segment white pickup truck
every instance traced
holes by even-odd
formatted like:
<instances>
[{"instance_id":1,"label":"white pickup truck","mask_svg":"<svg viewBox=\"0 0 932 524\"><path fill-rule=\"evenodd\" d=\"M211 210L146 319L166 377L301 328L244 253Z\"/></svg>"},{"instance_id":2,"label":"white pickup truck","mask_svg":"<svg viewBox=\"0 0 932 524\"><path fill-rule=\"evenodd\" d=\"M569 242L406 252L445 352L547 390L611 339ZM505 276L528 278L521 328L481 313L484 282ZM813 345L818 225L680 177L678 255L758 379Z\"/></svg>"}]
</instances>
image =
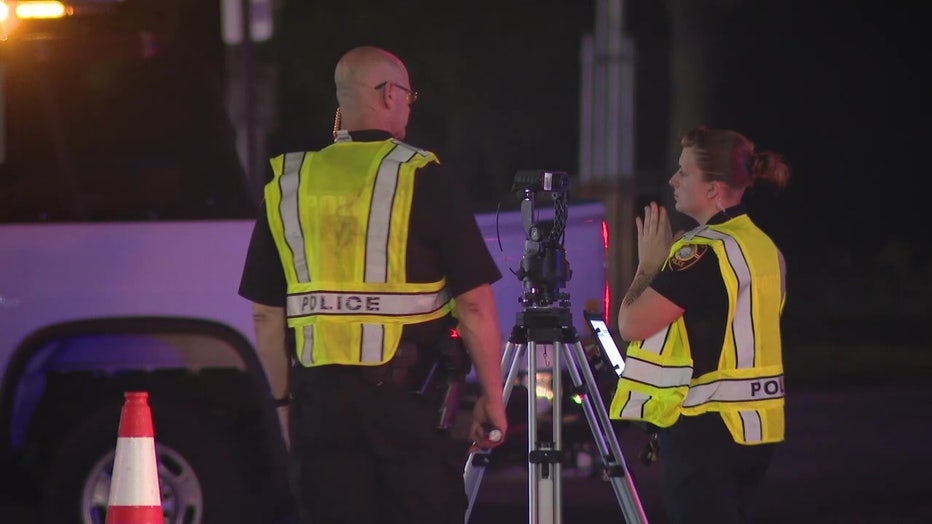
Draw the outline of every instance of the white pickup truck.
<instances>
[{"instance_id":1,"label":"white pickup truck","mask_svg":"<svg viewBox=\"0 0 932 524\"><path fill-rule=\"evenodd\" d=\"M258 522L255 512L265 511L285 479L280 460L282 444L267 398L267 386L255 353L250 304L235 293L253 221L233 220L0 224L0 455L7 485L34 486L44 511L57 521L79 510L88 519L105 511L123 391L148 390L155 424L161 488L167 515L207 517L222 515L221 522ZM573 276L567 284L578 332L586 333L581 313L585 303L598 310L605 279L601 203L584 203L569 207L565 245ZM524 285L512 272L522 261L525 233L519 211L477 215L477 220L504 276L495 286L502 329L513 327Z\"/></svg>"},{"instance_id":2,"label":"white pickup truck","mask_svg":"<svg viewBox=\"0 0 932 524\"><path fill-rule=\"evenodd\" d=\"M106 510L119 415L124 391L147 390L153 415L163 509L168 523L271 523L285 492L284 446L255 349L250 304L236 294L254 216L219 92L213 92L190 55L164 44L157 55L99 57L98 51L67 47L67 56L49 52L54 42L10 39L0 42L0 328L0 501L23 501L38 508L43 523L102 522ZM606 289L603 205L599 202L569 202L564 244L572 275L566 286L577 330L586 334L582 309L600 309ZM477 220L504 276L495 286L503 338L508 339L526 289L515 273L524 255L527 227L520 210L478 214ZM546 203L536 208L543 219L550 210ZM113 42L111 49L129 49L125 42Z\"/></svg>"}]
</instances>

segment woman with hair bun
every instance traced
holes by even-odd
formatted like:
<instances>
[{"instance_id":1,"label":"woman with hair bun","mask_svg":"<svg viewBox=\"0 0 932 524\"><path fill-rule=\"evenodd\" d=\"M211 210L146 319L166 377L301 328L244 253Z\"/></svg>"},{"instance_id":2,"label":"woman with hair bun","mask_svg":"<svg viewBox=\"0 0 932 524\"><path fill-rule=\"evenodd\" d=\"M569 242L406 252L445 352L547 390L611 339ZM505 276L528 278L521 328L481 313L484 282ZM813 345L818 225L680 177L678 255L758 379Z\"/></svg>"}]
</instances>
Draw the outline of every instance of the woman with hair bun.
<instances>
[{"instance_id":1,"label":"woman with hair bun","mask_svg":"<svg viewBox=\"0 0 932 524\"><path fill-rule=\"evenodd\" d=\"M780 321L785 299L785 264L781 252L767 234L753 223L741 201L747 189L766 183L781 191L789 181L790 169L777 153L755 150L754 143L736 131L700 126L683 135L678 169L670 179L676 210L694 219L699 225L674 241L667 211L654 201L644 208L644 216L636 219L639 261L635 276L620 306L618 324L621 337L629 342L625 367L609 410L612 418L646 423L661 464L665 504L669 520L675 523L737 523L750 521L752 495L766 472L776 444L784 440L784 389Z\"/></svg>"}]
</instances>

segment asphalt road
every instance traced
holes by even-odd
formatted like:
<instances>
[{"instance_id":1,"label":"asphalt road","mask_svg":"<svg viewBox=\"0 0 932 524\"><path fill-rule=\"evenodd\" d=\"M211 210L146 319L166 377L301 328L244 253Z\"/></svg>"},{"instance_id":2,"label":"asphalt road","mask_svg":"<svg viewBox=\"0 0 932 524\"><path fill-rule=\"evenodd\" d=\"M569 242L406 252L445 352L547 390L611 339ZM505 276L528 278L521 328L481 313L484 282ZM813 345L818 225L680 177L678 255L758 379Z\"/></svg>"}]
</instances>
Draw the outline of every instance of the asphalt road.
<instances>
[{"instance_id":1,"label":"asphalt road","mask_svg":"<svg viewBox=\"0 0 932 524\"><path fill-rule=\"evenodd\" d=\"M932 523L932 383L901 386L845 386L826 391L791 392L787 399L787 439L779 449L762 487L756 507L756 522L763 524L792 523L896 524ZM514 524L528 521L527 466L517 465L489 469L483 477L470 518L470 524ZM623 513L610 484L578 468L564 468L561 479L563 522L592 524L624 522ZM619 440L642 507L650 524L666 523L660 491L658 465L644 466L638 458L646 442L643 432L636 429L622 431Z\"/></svg>"},{"instance_id":2,"label":"asphalt road","mask_svg":"<svg viewBox=\"0 0 932 524\"><path fill-rule=\"evenodd\" d=\"M840 386L824 390L790 391L787 401L788 438L779 450L761 491L756 510L757 523L915 524L932 522L932 383L895 386ZM469 522L473 524L516 524L528 521L528 485L526 464L503 462L484 473ZM564 524L623 523L623 512L610 485L593 470L582 466L562 470L560 502ZM622 430L619 440L635 485L635 494L650 524L663 524L665 520L659 486L659 465L645 466L637 459L645 443L645 435L637 429ZM34 509L11 500L0 505L0 524L29 524L34 522Z\"/></svg>"}]
</instances>

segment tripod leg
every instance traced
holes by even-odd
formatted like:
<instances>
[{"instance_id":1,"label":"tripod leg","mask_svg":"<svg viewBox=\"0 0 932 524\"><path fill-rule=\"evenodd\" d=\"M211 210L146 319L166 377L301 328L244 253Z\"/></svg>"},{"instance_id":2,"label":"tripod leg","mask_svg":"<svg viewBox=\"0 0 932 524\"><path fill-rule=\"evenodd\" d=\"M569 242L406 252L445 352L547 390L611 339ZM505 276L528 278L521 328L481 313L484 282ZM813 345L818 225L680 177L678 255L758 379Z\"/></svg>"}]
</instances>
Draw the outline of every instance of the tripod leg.
<instances>
[{"instance_id":1,"label":"tripod leg","mask_svg":"<svg viewBox=\"0 0 932 524\"><path fill-rule=\"evenodd\" d=\"M538 437L537 414L537 346L536 342L528 342L528 384L529 397L528 402L529 522L535 524L562 523L561 493L562 436L561 373L560 342L553 344L553 353L551 365L551 391L553 395L552 410L552 439L548 442L541 441Z\"/></svg>"},{"instance_id":2,"label":"tripod leg","mask_svg":"<svg viewBox=\"0 0 932 524\"><path fill-rule=\"evenodd\" d=\"M538 440L537 395L538 388L537 379L537 343L529 340L527 354L527 374L528 404L527 408L528 418L527 443L529 467L528 482L528 489L529 497L528 501L529 523L551 522L551 508L542 507L542 491L546 501L552 493L552 486L553 476L547 461L553 449L551 443L542 443Z\"/></svg>"},{"instance_id":3,"label":"tripod leg","mask_svg":"<svg viewBox=\"0 0 932 524\"><path fill-rule=\"evenodd\" d=\"M526 339L516 335L506 344L502 362L503 375L507 372L503 397L507 404L519 367L519 359L526 355L528 378L528 428L529 492L528 511L530 524L562 524L562 506L561 466L563 458L562 441L562 394L561 389L562 367L564 364L582 399L582 406L605 468L627 524L646 524L647 521L628 471L618 442L584 351L576 336L571 316L566 309L526 311L518 317L520 325L530 324ZM554 351L552 359L553 437L548 443L538 440L537 410L537 342L552 340ZM490 450L476 450L469 455L464 472L468 503L465 519L468 523ZM556 339L574 341L564 344ZM525 339L527 344L514 344Z\"/></svg>"},{"instance_id":4,"label":"tripod leg","mask_svg":"<svg viewBox=\"0 0 932 524\"><path fill-rule=\"evenodd\" d=\"M553 447L556 451L552 463L552 489L550 504L545 503L545 507L552 507L553 522L562 523L562 467L564 452L562 429L563 418L562 409L562 360L560 356L563 350L561 342L555 342L553 346L552 365L552 378L553 399L552 403Z\"/></svg>"},{"instance_id":5,"label":"tripod leg","mask_svg":"<svg viewBox=\"0 0 932 524\"><path fill-rule=\"evenodd\" d=\"M465 522L468 523L482 477L488 464L491 451L487 450L476 450L469 453L464 471L464 479L468 500L468 504L465 516ZM518 374L520 358L527 348L522 344L515 344L509 340L503 349L502 370L505 379L503 389L503 401L507 405L512 389Z\"/></svg>"},{"instance_id":6,"label":"tripod leg","mask_svg":"<svg viewBox=\"0 0 932 524\"><path fill-rule=\"evenodd\" d=\"M577 389L583 388L582 406L616 497L621 507L626 523L631 524L648 522L640 502L607 411L602 401L598 388L581 344L578 341L568 346L569 351L565 354L568 371Z\"/></svg>"}]
</instances>

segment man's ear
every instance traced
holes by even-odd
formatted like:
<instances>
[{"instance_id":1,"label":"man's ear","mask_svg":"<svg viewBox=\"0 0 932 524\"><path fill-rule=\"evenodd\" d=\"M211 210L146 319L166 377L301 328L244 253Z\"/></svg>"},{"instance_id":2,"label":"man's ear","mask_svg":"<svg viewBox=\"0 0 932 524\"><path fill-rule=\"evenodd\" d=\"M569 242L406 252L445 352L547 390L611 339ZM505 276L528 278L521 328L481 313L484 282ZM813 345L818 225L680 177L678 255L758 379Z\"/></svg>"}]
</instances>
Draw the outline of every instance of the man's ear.
<instances>
[{"instance_id":1,"label":"man's ear","mask_svg":"<svg viewBox=\"0 0 932 524\"><path fill-rule=\"evenodd\" d=\"M399 101L398 93L397 89L390 81L383 89L383 96L385 101L386 107L391 108ZM401 99L403 100L403 96Z\"/></svg>"},{"instance_id":2,"label":"man's ear","mask_svg":"<svg viewBox=\"0 0 932 524\"><path fill-rule=\"evenodd\" d=\"M390 103L388 91L391 85L387 85L379 90L379 97L380 103L386 108L390 108Z\"/></svg>"}]
</instances>

